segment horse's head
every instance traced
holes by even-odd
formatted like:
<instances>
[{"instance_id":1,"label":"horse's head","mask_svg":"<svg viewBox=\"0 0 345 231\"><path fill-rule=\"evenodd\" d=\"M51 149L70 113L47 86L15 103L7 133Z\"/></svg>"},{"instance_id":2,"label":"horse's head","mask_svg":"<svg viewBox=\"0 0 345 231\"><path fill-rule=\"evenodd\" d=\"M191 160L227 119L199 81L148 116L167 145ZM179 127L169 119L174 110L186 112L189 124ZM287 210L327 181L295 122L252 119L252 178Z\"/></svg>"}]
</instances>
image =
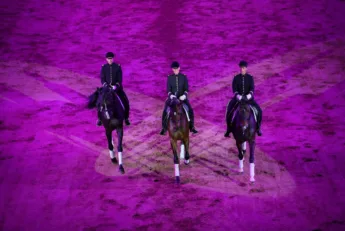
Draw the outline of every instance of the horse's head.
<instances>
[{"instance_id":1,"label":"horse's head","mask_svg":"<svg viewBox=\"0 0 345 231\"><path fill-rule=\"evenodd\" d=\"M249 121L251 114L251 109L249 104L243 101L241 101L239 105L238 114L240 128L241 126L243 130L245 130L247 129L249 125Z\"/></svg>"},{"instance_id":2,"label":"horse's head","mask_svg":"<svg viewBox=\"0 0 345 231\"><path fill-rule=\"evenodd\" d=\"M98 106L105 107L109 107L114 104L115 99L114 98L114 92L110 86L106 85L101 88L98 88L99 95L97 103Z\"/></svg>"},{"instance_id":3,"label":"horse's head","mask_svg":"<svg viewBox=\"0 0 345 231\"><path fill-rule=\"evenodd\" d=\"M171 118L175 118L179 117L182 113L182 103L179 99L175 98L174 98L172 99L171 99L169 103L170 115Z\"/></svg>"}]
</instances>

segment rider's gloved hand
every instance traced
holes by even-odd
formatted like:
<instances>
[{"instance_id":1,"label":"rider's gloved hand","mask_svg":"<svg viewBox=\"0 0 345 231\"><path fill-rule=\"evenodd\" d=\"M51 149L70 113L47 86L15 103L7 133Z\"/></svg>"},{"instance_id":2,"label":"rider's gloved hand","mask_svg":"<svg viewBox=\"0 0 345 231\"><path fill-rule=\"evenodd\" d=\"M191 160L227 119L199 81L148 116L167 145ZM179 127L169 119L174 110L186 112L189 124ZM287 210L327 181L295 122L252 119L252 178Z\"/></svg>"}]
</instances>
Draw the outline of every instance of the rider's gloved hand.
<instances>
[{"instance_id":1,"label":"rider's gloved hand","mask_svg":"<svg viewBox=\"0 0 345 231\"><path fill-rule=\"evenodd\" d=\"M186 96L184 95L183 95L178 98L182 101L186 100Z\"/></svg>"},{"instance_id":2,"label":"rider's gloved hand","mask_svg":"<svg viewBox=\"0 0 345 231\"><path fill-rule=\"evenodd\" d=\"M252 96L251 94L247 94L246 96L247 100L249 100L253 97Z\"/></svg>"},{"instance_id":3,"label":"rider's gloved hand","mask_svg":"<svg viewBox=\"0 0 345 231\"><path fill-rule=\"evenodd\" d=\"M173 98L176 98L176 96L172 94L170 96L171 101Z\"/></svg>"},{"instance_id":4,"label":"rider's gloved hand","mask_svg":"<svg viewBox=\"0 0 345 231\"><path fill-rule=\"evenodd\" d=\"M115 91L117 88L116 84L115 86L112 86L112 89Z\"/></svg>"},{"instance_id":5,"label":"rider's gloved hand","mask_svg":"<svg viewBox=\"0 0 345 231\"><path fill-rule=\"evenodd\" d=\"M241 95L237 94L236 99L239 101L241 101L242 97Z\"/></svg>"}]
</instances>

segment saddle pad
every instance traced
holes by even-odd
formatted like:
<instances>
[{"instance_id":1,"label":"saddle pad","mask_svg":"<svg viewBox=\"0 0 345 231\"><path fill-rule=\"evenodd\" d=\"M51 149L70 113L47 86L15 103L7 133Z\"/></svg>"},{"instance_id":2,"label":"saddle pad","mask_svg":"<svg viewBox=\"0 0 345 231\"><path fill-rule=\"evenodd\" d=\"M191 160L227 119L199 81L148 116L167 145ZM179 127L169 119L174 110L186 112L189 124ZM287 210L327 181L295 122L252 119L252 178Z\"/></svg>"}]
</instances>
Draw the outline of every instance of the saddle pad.
<instances>
[{"instance_id":1,"label":"saddle pad","mask_svg":"<svg viewBox=\"0 0 345 231\"><path fill-rule=\"evenodd\" d=\"M189 113L188 114L189 109L187 105L185 104L183 104L183 107L184 111L186 114L188 122L190 122ZM169 118L170 110L169 106L166 111L167 113L167 120Z\"/></svg>"},{"instance_id":2,"label":"saddle pad","mask_svg":"<svg viewBox=\"0 0 345 231\"><path fill-rule=\"evenodd\" d=\"M255 122L257 122L257 115L258 111L257 110L254 106L250 105L249 105L254 115ZM234 111L231 122L233 123L235 117L238 112L238 106L237 109Z\"/></svg>"}]
</instances>

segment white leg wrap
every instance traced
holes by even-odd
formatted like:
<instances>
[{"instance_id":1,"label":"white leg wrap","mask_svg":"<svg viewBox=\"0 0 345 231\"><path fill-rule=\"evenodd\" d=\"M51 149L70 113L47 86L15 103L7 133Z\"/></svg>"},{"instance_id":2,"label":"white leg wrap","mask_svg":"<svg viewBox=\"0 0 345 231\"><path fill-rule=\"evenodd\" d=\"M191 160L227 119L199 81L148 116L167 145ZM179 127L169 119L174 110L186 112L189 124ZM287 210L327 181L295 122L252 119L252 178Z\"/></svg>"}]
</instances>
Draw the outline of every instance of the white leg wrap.
<instances>
[{"instance_id":1,"label":"white leg wrap","mask_svg":"<svg viewBox=\"0 0 345 231\"><path fill-rule=\"evenodd\" d=\"M184 144L181 144L180 158L180 159L184 159L185 157L185 148Z\"/></svg>"},{"instance_id":2,"label":"white leg wrap","mask_svg":"<svg viewBox=\"0 0 345 231\"><path fill-rule=\"evenodd\" d=\"M250 181L253 182L256 180L254 178L255 174L255 164L254 163L250 163Z\"/></svg>"},{"instance_id":3,"label":"white leg wrap","mask_svg":"<svg viewBox=\"0 0 345 231\"><path fill-rule=\"evenodd\" d=\"M242 150L244 150L245 152L246 148L246 142L243 142L242 145Z\"/></svg>"},{"instance_id":4,"label":"white leg wrap","mask_svg":"<svg viewBox=\"0 0 345 231\"><path fill-rule=\"evenodd\" d=\"M175 176L180 176L179 171L179 164L174 164L175 168Z\"/></svg>"},{"instance_id":5,"label":"white leg wrap","mask_svg":"<svg viewBox=\"0 0 345 231\"><path fill-rule=\"evenodd\" d=\"M110 157L112 160L115 156L114 151L110 150L109 151Z\"/></svg>"},{"instance_id":6,"label":"white leg wrap","mask_svg":"<svg viewBox=\"0 0 345 231\"><path fill-rule=\"evenodd\" d=\"M122 165L122 152L118 152L118 159L119 165Z\"/></svg>"},{"instance_id":7,"label":"white leg wrap","mask_svg":"<svg viewBox=\"0 0 345 231\"><path fill-rule=\"evenodd\" d=\"M240 160L239 161L239 172L243 172L243 165L244 159Z\"/></svg>"}]
</instances>

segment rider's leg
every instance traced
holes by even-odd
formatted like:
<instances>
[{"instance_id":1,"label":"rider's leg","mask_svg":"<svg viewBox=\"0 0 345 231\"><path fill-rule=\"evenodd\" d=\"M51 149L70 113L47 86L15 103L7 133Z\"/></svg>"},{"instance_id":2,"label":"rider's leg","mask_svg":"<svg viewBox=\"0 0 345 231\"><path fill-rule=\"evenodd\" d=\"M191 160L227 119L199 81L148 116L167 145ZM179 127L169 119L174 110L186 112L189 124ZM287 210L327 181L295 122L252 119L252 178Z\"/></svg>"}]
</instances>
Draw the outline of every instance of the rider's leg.
<instances>
[{"instance_id":1,"label":"rider's leg","mask_svg":"<svg viewBox=\"0 0 345 231\"><path fill-rule=\"evenodd\" d=\"M226 119L227 129L224 135L226 137L230 137L231 129L232 129L231 122L234 109L234 107L236 102L236 98L235 100L234 98L230 100L227 106L226 115Z\"/></svg>"},{"instance_id":2,"label":"rider's leg","mask_svg":"<svg viewBox=\"0 0 345 231\"><path fill-rule=\"evenodd\" d=\"M99 126L103 125L102 124L102 122L100 118L101 113L99 109L97 111L97 115L98 117L96 125Z\"/></svg>"},{"instance_id":3,"label":"rider's leg","mask_svg":"<svg viewBox=\"0 0 345 231\"><path fill-rule=\"evenodd\" d=\"M199 133L198 132L195 128L194 123L194 113L193 109L190 104L188 100L187 99L184 103L188 106L189 112L190 123L189 124L190 131L195 134L195 133Z\"/></svg>"},{"instance_id":4,"label":"rider's leg","mask_svg":"<svg viewBox=\"0 0 345 231\"><path fill-rule=\"evenodd\" d=\"M260 137L262 134L261 128L262 116L262 110L258 104L254 101L253 104L256 108L258 110L257 123L257 133Z\"/></svg>"},{"instance_id":5,"label":"rider's leg","mask_svg":"<svg viewBox=\"0 0 345 231\"><path fill-rule=\"evenodd\" d=\"M166 100L165 105L162 115L162 130L160 131L160 135L165 135L167 130L168 125L167 110L167 102Z\"/></svg>"},{"instance_id":6,"label":"rider's leg","mask_svg":"<svg viewBox=\"0 0 345 231\"><path fill-rule=\"evenodd\" d=\"M129 118L129 113L130 107L128 97L127 97L125 92L123 90L119 90L118 92L117 90L117 93L121 100L124 106L125 110L125 121L126 125L130 125Z\"/></svg>"}]
</instances>

